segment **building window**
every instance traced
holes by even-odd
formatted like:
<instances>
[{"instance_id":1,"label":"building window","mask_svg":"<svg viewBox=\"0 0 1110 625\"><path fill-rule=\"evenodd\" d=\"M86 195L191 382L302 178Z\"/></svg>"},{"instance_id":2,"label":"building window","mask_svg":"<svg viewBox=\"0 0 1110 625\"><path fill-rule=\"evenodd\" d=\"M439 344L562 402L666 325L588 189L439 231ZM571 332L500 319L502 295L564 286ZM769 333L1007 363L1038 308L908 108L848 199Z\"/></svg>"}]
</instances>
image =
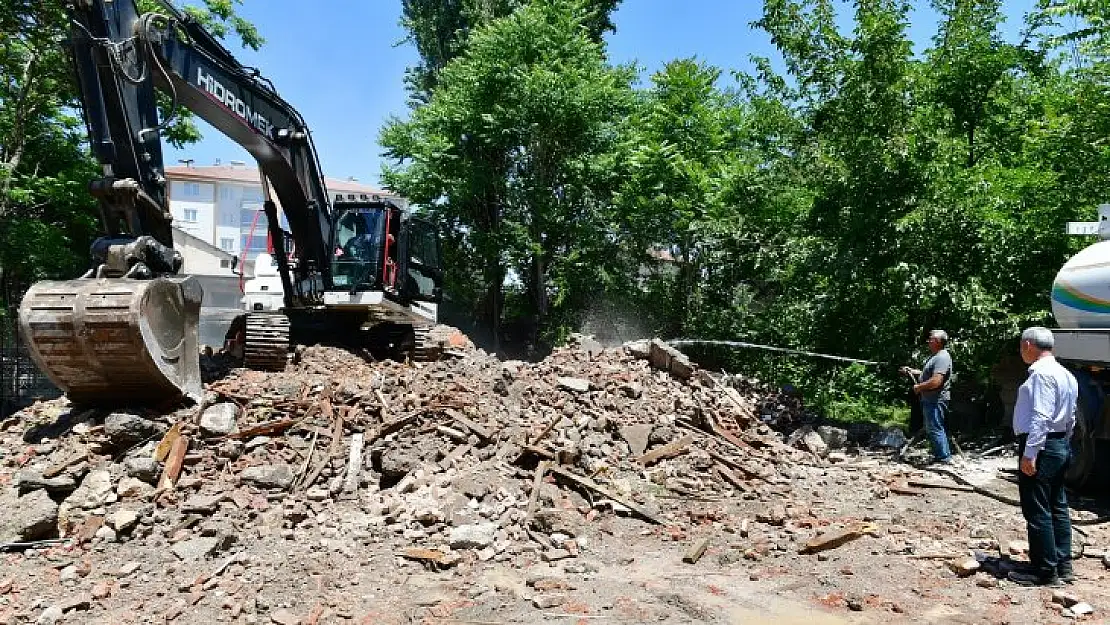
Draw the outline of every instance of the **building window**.
<instances>
[{"instance_id":1,"label":"building window","mask_svg":"<svg viewBox=\"0 0 1110 625\"><path fill-rule=\"evenodd\" d=\"M196 222L198 219L198 209L183 209L183 217L184 221L189 222Z\"/></svg>"},{"instance_id":2,"label":"building window","mask_svg":"<svg viewBox=\"0 0 1110 625\"><path fill-rule=\"evenodd\" d=\"M221 259L220 264L221 268L230 268L230 264L231 264L229 259Z\"/></svg>"},{"instance_id":3,"label":"building window","mask_svg":"<svg viewBox=\"0 0 1110 625\"><path fill-rule=\"evenodd\" d=\"M221 212L221 225L235 227L239 226L239 215L237 211L229 210L225 210Z\"/></svg>"},{"instance_id":4,"label":"building window","mask_svg":"<svg viewBox=\"0 0 1110 625\"><path fill-rule=\"evenodd\" d=\"M233 196L233 191L231 187L227 185L220 185L220 191L219 196L221 200L231 200Z\"/></svg>"},{"instance_id":5,"label":"building window","mask_svg":"<svg viewBox=\"0 0 1110 625\"><path fill-rule=\"evenodd\" d=\"M223 251L230 252L234 252L234 238L227 237L229 238L220 238L220 247Z\"/></svg>"},{"instance_id":6,"label":"building window","mask_svg":"<svg viewBox=\"0 0 1110 625\"><path fill-rule=\"evenodd\" d=\"M185 182L183 186L183 194L187 197L200 197L200 184L195 182Z\"/></svg>"}]
</instances>

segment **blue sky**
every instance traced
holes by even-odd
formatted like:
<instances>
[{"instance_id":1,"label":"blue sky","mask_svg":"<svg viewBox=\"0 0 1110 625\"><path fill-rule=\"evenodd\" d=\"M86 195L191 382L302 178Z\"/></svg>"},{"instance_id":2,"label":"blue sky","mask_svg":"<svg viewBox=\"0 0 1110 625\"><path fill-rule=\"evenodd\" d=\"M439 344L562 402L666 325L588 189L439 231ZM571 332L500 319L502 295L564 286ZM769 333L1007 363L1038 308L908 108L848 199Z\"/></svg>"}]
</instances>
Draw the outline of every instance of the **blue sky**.
<instances>
[{"instance_id":1,"label":"blue sky","mask_svg":"<svg viewBox=\"0 0 1110 625\"><path fill-rule=\"evenodd\" d=\"M282 96L303 114L310 127L326 175L337 178L354 177L369 184L377 183L382 161L377 140L378 129L391 115L404 116L408 113L403 81L404 69L418 60L414 48L401 42L405 35L399 25L401 0L330 0L321 3L298 0L244 0L239 13L256 24L267 41L260 51L232 49L244 64L257 67L274 82ZM693 56L724 69L750 70L750 55L776 57L766 34L747 25L760 17L762 3L754 0L624 0L613 17L618 31L608 37L609 54L615 63L636 62L645 70L645 77L672 59ZM203 140L180 151L167 147L166 164L176 164L178 159L192 158L197 165L211 165L217 159L252 161L247 153L214 129L202 123ZM910 31L919 52L929 46L938 19L926 0L918 0ZM1024 15L1037 0L1005 0L1008 36L1015 39ZM850 10L841 11L844 28L851 28Z\"/></svg>"}]
</instances>

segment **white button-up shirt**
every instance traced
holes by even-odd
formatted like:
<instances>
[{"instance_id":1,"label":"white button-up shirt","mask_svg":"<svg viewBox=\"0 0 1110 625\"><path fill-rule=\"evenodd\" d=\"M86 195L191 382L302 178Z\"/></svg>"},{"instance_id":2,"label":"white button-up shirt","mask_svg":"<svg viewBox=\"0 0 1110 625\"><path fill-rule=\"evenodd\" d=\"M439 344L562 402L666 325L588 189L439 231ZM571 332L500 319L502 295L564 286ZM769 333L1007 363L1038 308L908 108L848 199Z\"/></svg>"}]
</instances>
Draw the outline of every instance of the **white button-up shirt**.
<instances>
[{"instance_id":1,"label":"white button-up shirt","mask_svg":"<svg viewBox=\"0 0 1110 625\"><path fill-rule=\"evenodd\" d=\"M1024 456L1033 460L1044 446L1047 434L1057 432L1065 432L1070 436L1076 420L1076 406L1078 398L1078 385L1074 376L1051 355L1046 355L1035 362L1028 368L1029 377L1019 388L1013 418L1013 429L1016 434L1028 434Z\"/></svg>"}]
</instances>

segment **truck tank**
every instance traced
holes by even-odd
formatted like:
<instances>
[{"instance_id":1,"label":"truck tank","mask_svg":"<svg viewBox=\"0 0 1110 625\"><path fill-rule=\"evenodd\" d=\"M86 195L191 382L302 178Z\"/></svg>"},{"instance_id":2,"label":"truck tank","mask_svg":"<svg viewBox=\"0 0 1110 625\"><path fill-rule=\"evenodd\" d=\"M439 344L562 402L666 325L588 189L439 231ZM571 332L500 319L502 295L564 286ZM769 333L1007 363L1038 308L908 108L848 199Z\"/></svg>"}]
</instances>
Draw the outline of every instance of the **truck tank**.
<instances>
[{"instance_id":1,"label":"truck tank","mask_svg":"<svg viewBox=\"0 0 1110 625\"><path fill-rule=\"evenodd\" d=\"M1051 299L1052 311L1059 327L1083 329L1090 328L1110 328L1110 241L1101 241L1086 248L1071 258L1058 273L1052 286Z\"/></svg>"},{"instance_id":2,"label":"truck tank","mask_svg":"<svg viewBox=\"0 0 1110 625\"><path fill-rule=\"evenodd\" d=\"M1072 487L1098 491L1110 491L1110 374L1110 258L1110 239L1095 243L1076 254L1059 271L1053 283L1051 295L1052 312L1059 327L1054 330L1056 357L1074 373L1079 383L1080 398L1078 418L1071 442L1073 454L1067 480Z\"/></svg>"}]
</instances>

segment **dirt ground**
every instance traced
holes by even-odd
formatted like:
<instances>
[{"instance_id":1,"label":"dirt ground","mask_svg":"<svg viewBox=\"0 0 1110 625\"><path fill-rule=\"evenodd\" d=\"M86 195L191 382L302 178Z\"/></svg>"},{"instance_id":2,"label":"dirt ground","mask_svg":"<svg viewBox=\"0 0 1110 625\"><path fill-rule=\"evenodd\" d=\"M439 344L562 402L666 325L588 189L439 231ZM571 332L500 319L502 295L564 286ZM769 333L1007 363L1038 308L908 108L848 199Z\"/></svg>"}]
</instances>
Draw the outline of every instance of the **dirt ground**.
<instances>
[{"instance_id":1,"label":"dirt ground","mask_svg":"<svg viewBox=\"0 0 1110 625\"><path fill-rule=\"evenodd\" d=\"M190 457L174 491L130 492L140 487L121 477L125 453L102 455L82 472L78 491L57 495L63 521L100 475L112 484L73 531L62 530L68 542L0 552L0 623L385 623L805 623L1032 623L1103 622L1110 599L1102 551L1110 546L1108 525L1079 526L1075 583L1062 590L1023 588L1003 580L1010 565L1023 559L1024 524L1018 508L960 487L948 477L899 461L893 452L855 448L773 462L774 474L696 491L681 486L712 449L685 451L680 458L637 470L622 462L592 472L619 500L584 498L548 475L534 494L535 467L490 450L472 460L444 457L457 465L426 475L412 471L425 485L366 483L354 492L267 486L231 475L253 461L215 462L224 449L214 444ZM25 421L9 421L0 433L0 485L12 489L4 509L17 516L39 491L22 472L39 458L64 457L65 436L28 445ZM954 467L969 483L1015 498L1011 457L967 458ZM639 492L660 524L644 520L621 504L624 492ZM813 545L841 529L850 532L841 545L823 550ZM670 385L679 383L645 372L643 398L652 395L651 379ZM494 539L465 538L488 519ZM1078 600L1094 611L1082 616L1064 608ZM705 554L683 560L705 538ZM271 456L294 454L270 441ZM411 436L430 436L436 426L425 425ZM1076 519L1092 519L1094 513L1076 510ZM486 480L480 489L462 478ZM627 454L615 441L612 454ZM314 459L315 443L303 457Z\"/></svg>"}]
</instances>

